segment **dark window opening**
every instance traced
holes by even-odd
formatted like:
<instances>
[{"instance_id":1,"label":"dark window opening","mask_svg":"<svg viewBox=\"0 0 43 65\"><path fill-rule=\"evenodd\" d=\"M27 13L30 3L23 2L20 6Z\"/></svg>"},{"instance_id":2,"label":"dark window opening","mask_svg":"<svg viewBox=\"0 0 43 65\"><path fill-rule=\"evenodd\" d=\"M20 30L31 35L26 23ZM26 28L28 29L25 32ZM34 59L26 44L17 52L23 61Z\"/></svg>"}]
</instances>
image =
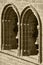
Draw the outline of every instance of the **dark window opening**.
<instances>
[{"instance_id":1,"label":"dark window opening","mask_svg":"<svg viewBox=\"0 0 43 65\"><path fill-rule=\"evenodd\" d=\"M13 9L16 9L14 8L10 6L9 7L10 3L7 7L8 8L5 7L2 13L1 22L1 38L2 36L1 41L1 49L5 51L6 50L8 50L10 52L7 53L11 52L9 50L11 50L12 54L14 51L18 51L14 54L15 56L17 52L17 55L21 55L20 56L22 55L26 57L21 57L25 60L27 60L31 61L31 60L27 58L35 58L33 59L38 60L36 59L38 56L39 54L39 59L38 57L40 64L42 61L42 35L41 30L42 32L41 28L42 29L41 25L41 21L39 15L35 12L33 12L31 8L30 6L29 8L29 6L25 8L21 14L21 18L19 15L20 14L16 14L19 13ZM37 16L34 14L35 13L37 14ZM38 62L36 61L35 61L36 63ZM38 27L39 25L39 29ZM34 62L33 60L32 62Z\"/></svg>"},{"instance_id":2,"label":"dark window opening","mask_svg":"<svg viewBox=\"0 0 43 65\"><path fill-rule=\"evenodd\" d=\"M2 22L3 20L2 24L3 28L3 36L1 36L5 39L2 39L3 43L2 44L2 49L4 47L5 50L12 49L17 49L18 47L18 39L16 39L16 37L18 33L18 24L17 26L18 20L17 13L14 11L12 7L9 7L3 16L5 17L3 18L2 16Z\"/></svg>"},{"instance_id":3,"label":"dark window opening","mask_svg":"<svg viewBox=\"0 0 43 65\"><path fill-rule=\"evenodd\" d=\"M21 40L22 49L20 50L23 50L23 55L27 55L25 56L30 55L37 55L38 53L38 49L37 51L38 47L38 42L36 45L35 42L37 42L38 32L37 25L38 27L38 21L36 17L30 8L29 10L25 12L25 15L23 12L22 16L21 21L22 26L20 27L22 28L21 31L22 29L21 35L22 37L21 38L22 42ZM22 39L23 37L23 41ZM23 16L23 14L24 14L24 15Z\"/></svg>"}]
</instances>

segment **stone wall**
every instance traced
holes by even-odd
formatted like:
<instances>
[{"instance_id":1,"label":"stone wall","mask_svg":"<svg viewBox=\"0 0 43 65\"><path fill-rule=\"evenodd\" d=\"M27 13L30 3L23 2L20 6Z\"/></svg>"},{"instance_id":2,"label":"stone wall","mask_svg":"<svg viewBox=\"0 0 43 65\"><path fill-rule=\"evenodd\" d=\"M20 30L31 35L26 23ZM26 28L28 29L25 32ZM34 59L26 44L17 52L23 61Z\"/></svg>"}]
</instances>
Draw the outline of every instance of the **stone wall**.
<instances>
[{"instance_id":1,"label":"stone wall","mask_svg":"<svg viewBox=\"0 0 43 65\"><path fill-rule=\"evenodd\" d=\"M31 5L36 9L40 16L42 25L42 32L43 30L43 0L0 0L0 51L1 49L1 16L3 9L5 6L6 5L10 3L13 3L17 8L21 16L21 13L25 7ZM42 33L42 40L43 38L43 31ZM43 45L42 43L42 47L43 49ZM42 42L43 44L43 39ZM42 52L43 52L43 51L42 50ZM42 53L42 55L43 55L43 54Z\"/></svg>"}]
</instances>

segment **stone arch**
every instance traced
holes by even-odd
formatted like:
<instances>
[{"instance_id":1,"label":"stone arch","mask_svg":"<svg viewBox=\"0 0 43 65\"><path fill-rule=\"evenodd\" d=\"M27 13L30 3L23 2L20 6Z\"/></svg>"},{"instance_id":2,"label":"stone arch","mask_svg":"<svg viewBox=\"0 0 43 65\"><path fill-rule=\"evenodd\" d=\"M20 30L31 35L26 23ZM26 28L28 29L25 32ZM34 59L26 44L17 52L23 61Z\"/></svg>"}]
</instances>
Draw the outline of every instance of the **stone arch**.
<instances>
[{"instance_id":1,"label":"stone arch","mask_svg":"<svg viewBox=\"0 0 43 65\"><path fill-rule=\"evenodd\" d=\"M1 49L5 49L5 43L9 42L10 43L12 42L12 43L14 43L14 38L13 37L15 36L13 35L14 32L12 33L13 30L10 30L11 28L13 28L13 26L17 25L17 30L15 28L14 31L17 31L18 30L19 31L18 34L20 34L20 31L19 30L20 30L20 26L19 25L20 25L20 15L19 15L18 9L16 8L16 6L12 4L7 4L4 8L2 12L2 16L1 16ZM18 46L20 45L20 38L17 37L18 40L18 42L17 41L18 45L15 45L16 46L16 48L18 47L19 48ZM10 33L12 33L11 35L12 39L9 41L10 38ZM13 49L15 49L15 47L13 48L14 45L13 46L11 44L12 48L10 47L10 49L14 48ZM15 19L15 23L13 24L14 21ZM14 33L17 35L17 32ZM4 42L7 41L7 42ZM7 28L9 28L7 29ZM10 29L8 30L8 29ZM6 31L8 31L6 32ZM12 31L10 32L10 31ZM7 34L9 34L7 35ZM9 38L7 39L7 38ZM9 48L9 47L7 49ZM12 22L11 22L12 21ZM11 23L10 22L11 22ZM16 22L17 22L17 23ZM8 24L8 25L7 24ZM11 25L11 26L10 25ZM6 28L6 29L5 28ZM10 31L9 30L10 30ZM8 32L8 33L7 33ZM6 38L6 39L5 39ZM12 41L11 41L12 40ZM11 42L10 41L11 41ZM16 41L15 41L16 42Z\"/></svg>"},{"instance_id":2,"label":"stone arch","mask_svg":"<svg viewBox=\"0 0 43 65\"><path fill-rule=\"evenodd\" d=\"M38 34L37 43L39 43L38 47L39 49L39 61L41 64L42 60L42 26L40 17L38 13L35 8L31 5L26 7L25 7L21 14L21 54L22 56L24 51L23 48L23 43L24 45L23 40L23 32L24 34L23 30L23 25L26 25L24 24L23 23L23 19L25 16L25 12L27 15L27 11L31 10L36 18L38 22L38 27L37 25L38 30ZM26 19L26 18L25 17L25 19ZM25 28L25 27L24 26L24 28ZM24 35L24 36L25 36L26 35Z\"/></svg>"}]
</instances>

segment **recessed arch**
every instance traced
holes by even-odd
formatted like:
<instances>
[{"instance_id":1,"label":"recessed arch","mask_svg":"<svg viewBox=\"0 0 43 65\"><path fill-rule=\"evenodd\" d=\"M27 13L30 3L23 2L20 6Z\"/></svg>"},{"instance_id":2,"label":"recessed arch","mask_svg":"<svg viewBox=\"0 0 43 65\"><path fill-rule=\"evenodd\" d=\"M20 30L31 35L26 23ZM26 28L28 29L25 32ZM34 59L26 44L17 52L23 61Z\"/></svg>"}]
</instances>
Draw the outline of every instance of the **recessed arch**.
<instances>
[{"instance_id":1,"label":"recessed arch","mask_svg":"<svg viewBox=\"0 0 43 65\"><path fill-rule=\"evenodd\" d=\"M18 48L16 47L21 48L19 47L20 43L20 38L19 37L21 36L17 37L17 35L20 34L20 33L19 29L20 31L20 25L19 27L20 23L20 16L18 10L15 5L11 4L7 4L4 8L2 12L1 21L1 49L16 49ZM12 46L12 44L13 44L13 45ZM16 44L17 44L17 45L16 46ZM10 45L10 48L9 47ZM19 32L18 32L18 31L19 31Z\"/></svg>"},{"instance_id":2,"label":"recessed arch","mask_svg":"<svg viewBox=\"0 0 43 65\"><path fill-rule=\"evenodd\" d=\"M27 33L26 29L27 29L27 26L26 25L28 25L29 26L30 24L28 23L28 24L26 24L28 20L27 20L27 18L29 18L30 15L33 14L33 17L30 18L32 20L32 18L34 19L34 16L37 21L38 24L37 26L37 29L38 29L37 43L40 44L38 45L39 51L38 52L39 52L39 61L41 63L42 62L42 24L41 24L41 20L39 15L35 8L31 5L24 8L24 10L22 11L22 13L21 13L21 55L23 55L23 52L24 52L24 48L22 47L27 46L23 43L23 40L26 40L26 39L23 39L27 37L23 37L23 36L28 36L25 33ZM25 32L22 30L25 29ZM26 19L26 20L23 20L23 19ZM25 28L24 26L26 26ZM27 39L30 40L30 39ZM30 14L30 13L32 13ZM26 18L26 17L28 17ZM30 26L30 27L32 27ZM29 15L29 16L28 15ZM27 20L27 21L26 20ZM30 20L29 20L30 21ZM34 20L35 21L35 20ZM26 22L26 23L25 22ZM32 22L31 22L32 23ZM33 22L34 23L34 22ZM23 28L24 27L24 28ZM29 27L28 27L29 28ZM24 34L25 34L25 35ZM31 36L31 35L30 35ZM32 40L32 39L31 40ZM24 44L24 45L23 45Z\"/></svg>"}]
</instances>

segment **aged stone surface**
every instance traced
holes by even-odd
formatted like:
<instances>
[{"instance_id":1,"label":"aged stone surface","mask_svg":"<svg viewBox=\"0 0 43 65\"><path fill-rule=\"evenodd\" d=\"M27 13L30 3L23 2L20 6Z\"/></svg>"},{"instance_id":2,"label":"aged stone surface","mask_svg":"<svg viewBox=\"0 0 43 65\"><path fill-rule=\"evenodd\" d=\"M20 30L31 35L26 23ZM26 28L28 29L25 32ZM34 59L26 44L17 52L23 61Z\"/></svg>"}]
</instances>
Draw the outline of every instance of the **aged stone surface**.
<instances>
[{"instance_id":1,"label":"aged stone surface","mask_svg":"<svg viewBox=\"0 0 43 65\"><path fill-rule=\"evenodd\" d=\"M14 5L16 5L17 8L17 7L20 14L20 16L22 11L23 11L24 8L27 6L32 5L37 11L39 13L41 20L41 23L42 23L42 43L43 43L43 0L0 0L0 50L1 50L1 17L2 15L1 16L3 9L5 7L5 5L9 4L9 3L13 3ZM16 61L13 59L13 62L12 59L10 57L8 58L8 56L4 57L6 55L0 54L0 59L2 59L0 60L0 65L2 64L2 65L12 65L13 64L13 65L26 65L24 63L23 64L18 62L18 60L16 59L17 60L17 64ZM42 60L43 60L43 50L42 50ZM42 49L43 49L43 44L42 44ZM43 61L41 65L43 65ZM9 60L10 60L10 63L9 63ZM32 65L32 64L29 64L29 65ZM8 62L7 64L6 62ZM8 60L6 61L6 60ZM3 57L4 57L4 58ZM5 61L4 61L5 60ZM27 64L28 65L28 64ZM34 64L33 65L34 65Z\"/></svg>"}]
</instances>

